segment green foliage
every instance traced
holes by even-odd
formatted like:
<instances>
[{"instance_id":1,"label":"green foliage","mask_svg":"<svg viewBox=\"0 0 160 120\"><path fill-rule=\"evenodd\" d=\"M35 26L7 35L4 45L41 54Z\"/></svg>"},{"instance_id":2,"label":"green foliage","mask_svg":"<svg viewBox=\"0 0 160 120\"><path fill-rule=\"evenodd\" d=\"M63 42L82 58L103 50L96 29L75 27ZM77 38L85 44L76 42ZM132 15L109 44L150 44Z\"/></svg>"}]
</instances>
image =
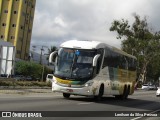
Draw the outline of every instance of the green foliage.
<instances>
[{"instance_id":1,"label":"green foliage","mask_svg":"<svg viewBox=\"0 0 160 120\"><path fill-rule=\"evenodd\" d=\"M20 61L16 63L16 67L15 70L16 74L18 74L26 76L31 76L31 75L36 78L40 76L42 72L42 66L33 62Z\"/></svg>"},{"instance_id":2,"label":"green foliage","mask_svg":"<svg viewBox=\"0 0 160 120\"><path fill-rule=\"evenodd\" d=\"M34 62L33 62L20 61L16 63L15 72L16 74L26 76L30 76L34 79L36 80L37 78L41 79L42 77L42 73L44 77L43 76L43 81L47 75L47 74L52 73L52 70L48 68L45 66L38 64Z\"/></svg>"},{"instance_id":3,"label":"green foliage","mask_svg":"<svg viewBox=\"0 0 160 120\"><path fill-rule=\"evenodd\" d=\"M0 81L0 86L14 86L13 82L9 81Z\"/></svg>"},{"instance_id":4,"label":"green foliage","mask_svg":"<svg viewBox=\"0 0 160 120\"><path fill-rule=\"evenodd\" d=\"M145 81L146 77L147 74L148 76L148 72L146 71L152 71L154 74L150 75L150 76L154 77L156 73L157 74L159 74L158 70L155 71L155 67L157 70L160 66L159 62L157 61L160 61L160 59L156 60L160 54L159 55L160 51L159 47L160 45L160 32L154 32L149 26L146 17L143 18L145 19L140 19L140 16L139 16L135 14L134 16L135 20L133 24L131 25L130 26L128 21L123 19L119 21L120 20L117 20L113 21L110 31L116 31L118 35L117 38L118 39L122 39L122 50L126 51L128 53L133 55L137 57L138 65L137 67L140 68L139 73L139 79L142 79L142 81ZM148 66L153 66L149 68L148 67ZM154 69L153 67L154 65Z\"/></svg>"},{"instance_id":5,"label":"green foliage","mask_svg":"<svg viewBox=\"0 0 160 120\"><path fill-rule=\"evenodd\" d=\"M0 86L15 86L28 87L36 86L41 87L51 87L51 84L45 82L31 81L0 81Z\"/></svg>"},{"instance_id":6,"label":"green foliage","mask_svg":"<svg viewBox=\"0 0 160 120\"><path fill-rule=\"evenodd\" d=\"M48 50L48 54L50 55L51 53L57 50L57 47L55 46L50 46L52 47ZM49 60L49 56L48 57L45 59Z\"/></svg>"}]
</instances>

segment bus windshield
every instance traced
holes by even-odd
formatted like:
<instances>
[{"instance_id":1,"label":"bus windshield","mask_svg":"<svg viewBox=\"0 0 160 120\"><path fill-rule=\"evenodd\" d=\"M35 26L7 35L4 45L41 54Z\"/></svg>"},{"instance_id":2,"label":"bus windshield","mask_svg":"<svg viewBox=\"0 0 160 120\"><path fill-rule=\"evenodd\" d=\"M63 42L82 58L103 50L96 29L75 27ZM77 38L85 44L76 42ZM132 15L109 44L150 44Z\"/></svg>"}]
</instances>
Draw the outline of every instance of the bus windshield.
<instances>
[{"instance_id":1,"label":"bus windshield","mask_svg":"<svg viewBox=\"0 0 160 120\"><path fill-rule=\"evenodd\" d=\"M77 80L90 78L92 77L93 69L92 64L93 58L95 54L95 50L85 50L75 49L65 48L61 48L60 50L59 48L57 62L55 66L55 71L54 75L60 77L64 79L70 79Z\"/></svg>"}]
</instances>

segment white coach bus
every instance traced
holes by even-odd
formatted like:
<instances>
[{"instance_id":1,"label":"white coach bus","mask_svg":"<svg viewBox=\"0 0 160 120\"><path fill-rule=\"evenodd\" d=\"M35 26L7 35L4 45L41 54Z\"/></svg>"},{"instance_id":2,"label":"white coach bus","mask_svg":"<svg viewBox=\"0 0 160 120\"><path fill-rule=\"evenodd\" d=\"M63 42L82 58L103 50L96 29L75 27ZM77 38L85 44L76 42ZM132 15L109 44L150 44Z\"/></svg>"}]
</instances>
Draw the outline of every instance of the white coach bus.
<instances>
[{"instance_id":1,"label":"white coach bus","mask_svg":"<svg viewBox=\"0 0 160 120\"><path fill-rule=\"evenodd\" d=\"M52 91L57 92L61 92L65 98L69 98L71 94L72 95L92 96L95 98L100 99L104 95L112 95L118 98L126 99L129 95L133 94L134 90L134 86L136 81L136 57L130 55L125 52L101 42L95 41L87 41L71 40L61 44L59 50L51 53L49 58L49 62L55 65L54 75L52 85Z\"/></svg>"}]
</instances>

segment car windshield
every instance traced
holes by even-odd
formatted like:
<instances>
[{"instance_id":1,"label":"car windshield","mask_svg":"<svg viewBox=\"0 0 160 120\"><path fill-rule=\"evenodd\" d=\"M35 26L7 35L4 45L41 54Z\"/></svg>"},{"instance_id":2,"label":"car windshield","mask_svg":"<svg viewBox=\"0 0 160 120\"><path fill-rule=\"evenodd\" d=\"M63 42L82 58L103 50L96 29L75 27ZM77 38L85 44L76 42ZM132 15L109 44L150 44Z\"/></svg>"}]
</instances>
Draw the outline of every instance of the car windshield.
<instances>
[{"instance_id":1,"label":"car windshield","mask_svg":"<svg viewBox=\"0 0 160 120\"><path fill-rule=\"evenodd\" d=\"M57 62L55 67L55 71L54 75L56 75L60 77L63 77L63 79L70 79L77 80L86 78L90 78L92 75L93 69L92 64L93 58L95 54L95 51L93 50L85 50L73 49L65 48L61 48L58 53L58 55Z\"/></svg>"},{"instance_id":2,"label":"car windshield","mask_svg":"<svg viewBox=\"0 0 160 120\"><path fill-rule=\"evenodd\" d=\"M49 75L46 77L52 79L53 77L53 75Z\"/></svg>"}]
</instances>

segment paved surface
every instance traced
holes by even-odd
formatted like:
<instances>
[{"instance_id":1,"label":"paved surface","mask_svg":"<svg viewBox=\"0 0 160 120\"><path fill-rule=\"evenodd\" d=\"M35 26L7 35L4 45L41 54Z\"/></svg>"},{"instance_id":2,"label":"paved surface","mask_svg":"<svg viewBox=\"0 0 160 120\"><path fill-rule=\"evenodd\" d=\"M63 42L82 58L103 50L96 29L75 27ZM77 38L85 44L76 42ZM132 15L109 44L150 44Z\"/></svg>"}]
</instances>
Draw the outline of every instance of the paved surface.
<instances>
[{"instance_id":1,"label":"paved surface","mask_svg":"<svg viewBox=\"0 0 160 120\"><path fill-rule=\"evenodd\" d=\"M148 118L141 117L135 116L137 117L91 117L98 114L97 112L93 113L91 112L94 111L116 111L121 112L126 111L130 112L135 111L137 112L142 111L148 111L156 113L158 109L160 112L160 97L156 97L155 95L155 91L147 91L139 90L135 91L134 95L129 96L129 100L117 100L112 96L108 96L104 97L102 101L98 102L95 102L92 98L88 98L79 96L73 96L72 95L70 99L64 99L61 94L57 93L53 93L52 94L51 89L21 89L15 90L5 90L1 91L0 96L0 111L50 111L53 116L55 111L62 111L58 113L59 115L58 117L50 118L42 118L40 119L43 120L48 120L52 119L59 120L76 120L74 119L82 120L80 119L87 120L139 120L159 120L159 118L147 117ZM66 114L66 112L64 111L71 111L69 114L73 115L78 114L74 112L77 111L90 111L85 113L83 112L79 112L78 115L82 117L66 117L62 115ZM22 120L25 118L15 118L16 120L18 119ZM20 92L24 92L26 94L20 94ZM29 118L29 120L31 119L35 120L36 118ZM84 116L91 116L89 117L83 117ZM103 114L101 115L105 115L107 114Z\"/></svg>"},{"instance_id":2,"label":"paved surface","mask_svg":"<svg viewBox=\"0 0 160 120\"><path fill-rule=\"evenodd\" d=\"M11 87L9 88L0 88L0 94L25 94L40 93L54 93L52 92L50 87L42 87L44 88L36 87L32 87L28 88L27 86L26 88L18 87L20 88L16 87L18 88ZM152 90L148 91L143 91L145 90L138 89L137 91L136 89L134 95L138 93L148 94L149 93L153 93L153 91Z\"/></svg>"}]
</instances>

